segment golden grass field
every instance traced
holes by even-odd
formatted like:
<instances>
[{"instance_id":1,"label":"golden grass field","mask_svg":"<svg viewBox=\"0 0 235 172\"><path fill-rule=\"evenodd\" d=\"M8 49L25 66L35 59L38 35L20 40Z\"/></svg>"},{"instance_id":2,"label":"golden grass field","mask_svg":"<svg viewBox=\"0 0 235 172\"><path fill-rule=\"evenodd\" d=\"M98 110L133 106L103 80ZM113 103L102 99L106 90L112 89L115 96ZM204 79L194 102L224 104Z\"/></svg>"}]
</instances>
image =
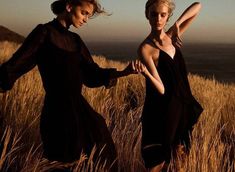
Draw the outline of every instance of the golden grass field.
<instances>
[{"instance_id":1,"label":"golden grass field","mask_svg":"<svg viewBox=\"0 0 235 172\"><path fill-rule=\"evenodd\" d=\"M193 94L205 109L196 125L195 125L192 136L192 147L189 155L183 161L180 157L171 161L169 170L174 171L178 169L183 172L235 172L235 85L232 84L228 85L219 83L215 80L211 80L198 76L189 74L189 79ZM15 84L12 90L0 95L0 171L31 172L45 172L57 167L62 167L66 164L61 164L57 162L50 162L42 158L42 150L39 129L39 123L40 113L43 103L44 92L37 68L34 69L19 79ZM145 87L144 76L135 74L120 79L115 87L108 89L103 87L91 89L84 87L83 94L94 109L104 116L117 148L118 152L119 172L145 172L140 152L141 130L140 118L143 106L145 94ZM0 64L11 56L20 45L6 41L0 43ZM84 165L84 160L90 157L83 156L75 163L74 171L102 171L102 166L89 161L88 165ZM127 65L124 63L108 60L103 57L94 56L94 60L101 66L106 67L116 67L121 70Z\"/></svg>"}]
</instances>

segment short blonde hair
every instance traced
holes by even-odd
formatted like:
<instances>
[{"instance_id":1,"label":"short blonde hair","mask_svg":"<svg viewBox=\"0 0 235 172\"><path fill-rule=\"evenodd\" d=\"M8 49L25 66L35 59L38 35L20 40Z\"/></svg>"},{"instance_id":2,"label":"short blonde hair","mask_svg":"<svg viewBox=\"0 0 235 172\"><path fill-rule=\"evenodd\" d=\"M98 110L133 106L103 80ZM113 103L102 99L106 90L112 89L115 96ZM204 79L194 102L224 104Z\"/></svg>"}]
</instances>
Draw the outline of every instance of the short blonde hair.
<instances>
[{"instance_id":1,"label":"short blonde hair","mask_svg":"<svg viewBox=\"0 0 235 172\"><path fill-rule=\"evenodd\" d=\"M159 4L166 4L168 7L169 15L169 19L173 14L173 12L175 8L175 5L173 1L171 0L149 0L146 2L145 9L145 15L148 20L148 15L150 6L151 6L156 3Z\"/></svg>"}]
</instances>

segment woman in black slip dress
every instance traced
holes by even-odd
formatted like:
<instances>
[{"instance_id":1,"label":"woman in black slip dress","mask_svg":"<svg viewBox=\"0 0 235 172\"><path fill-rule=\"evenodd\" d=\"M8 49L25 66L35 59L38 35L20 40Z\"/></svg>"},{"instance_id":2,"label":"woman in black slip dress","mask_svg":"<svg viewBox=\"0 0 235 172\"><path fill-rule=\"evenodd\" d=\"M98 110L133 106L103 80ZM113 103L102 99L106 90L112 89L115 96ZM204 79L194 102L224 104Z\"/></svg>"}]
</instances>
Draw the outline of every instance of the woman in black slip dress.
<instances>
[{"instance_id":1,"label":"woman in black slip dress","mask_svg":"<svg viewBox=\"0 0 235 172\"><path fill-rule=\"evenodd\" d=\"M144 162L147 169L152 172L157 172L162 170L169 162L171 158L171 155L179 144L184 144L189 150L189 137L193 127L203 110L201 106L192 95L188 79L184 60L180 50L180 47L182 43L180 37L197 15L201 7L200 3L194 3L184 11L184 12L169 30L165 33L164 28L174 8L174 3L170 0L147 0L145 13L151 27L151 32L139 47L138 52L141 61L135 63L135 70L142 73L146 79L146 96L142 114L142 145L141 149Z\"/></svg>"},{"instance_id":2,"label":"woman in black slip dress","mask_svg":"<svg viewBox=\"0 0 235 172\"><path fill-rule=\"evenodd\" d=\"M52 161L71 162L78 160L82 152L89 156L93 147L96 146L97 155L102 151L100 156L101 160L107 160L107 169L117 158L115 147L111 136L106 125L105 121L101 115L94 111L81 94L82 86L84 84L89 87L99 87L104 85L107 88L114 85L117 78L128 75L133 73L132 62L122 71L110 68L105 69L98 66L93 60L86 46L79 35L68 30L71 25L79 29L85 23L87 23L88 19L95 14L103 13L98 3L94 0L57 0L51 4L52 10L57 16L55 19L45 24L39 24L28 36L22 45L7 62L3 63L0 67L0 87L2 92L11 89L18 78L29 71L37 65L43 82L44 89L46 93L43 107L41 115L40 128L45 157ZM116 163L109 171L116 171Z\"/></svg>"}]
</instances>

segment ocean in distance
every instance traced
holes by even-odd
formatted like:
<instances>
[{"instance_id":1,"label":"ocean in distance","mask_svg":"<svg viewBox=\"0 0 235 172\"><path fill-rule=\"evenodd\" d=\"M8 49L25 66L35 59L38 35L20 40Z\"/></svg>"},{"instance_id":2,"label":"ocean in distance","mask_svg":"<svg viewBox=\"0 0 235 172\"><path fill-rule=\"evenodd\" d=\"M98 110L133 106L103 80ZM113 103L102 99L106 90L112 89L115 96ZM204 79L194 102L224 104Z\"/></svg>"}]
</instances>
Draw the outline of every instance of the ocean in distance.
<instances>
[{"instance_id":1,"label":"ocean in distance","mask_svg":"<svg viewBox=\"0 0 235 172\"><path fill-rule=\"evenodd\" d=\"M190 73L197 74L203 76L207 78L214 78L219 81L225 83L235 83L235 44L225 44L217 43L219 44L211 43L185 43L182 48L182 52L184 56L186 62L187 68ZM135 59L138 57L136 51L138 47L139 43L137 42L86 42L87 45L92 55L102 55L108 59L120 61L127 61Z\"/></svg>"}]
</instances>

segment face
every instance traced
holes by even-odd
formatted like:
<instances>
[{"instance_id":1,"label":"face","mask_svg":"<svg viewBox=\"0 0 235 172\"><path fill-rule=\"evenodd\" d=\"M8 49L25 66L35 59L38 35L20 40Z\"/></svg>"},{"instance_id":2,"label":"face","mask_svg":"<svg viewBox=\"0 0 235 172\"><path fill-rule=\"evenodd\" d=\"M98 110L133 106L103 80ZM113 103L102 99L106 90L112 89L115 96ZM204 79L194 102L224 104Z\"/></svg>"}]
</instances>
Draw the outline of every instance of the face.
<instances>
[{"instance_id":1,"label":"face","mask_svg":"<svg viewBox=\"0 0 235 172\"><path fill-rule=\"evenodd\" d=\"M162 30L165 26L168 20L169 16L169 10L167 5L163 4L160 4L157 3L153 4L153 5L149 7L148 15L148 19L151 26L153 30L157 30L158 31Z\"/></svg>"},{"instance_id":2,"label":"face","mask_svg":"<svg viewBox=\"0 0 235 172\"><path fill-rule=\"evenodd\" d=\"M71 22L72 25L77 28L81 27L83 24L88 22L88 20L93 14L94 7L93 4L86 2L82 2L82 4L77 6L73 6L69 5L67 6L67 10L69 13L69 15Z\"/></svg>"}]
</instances>

